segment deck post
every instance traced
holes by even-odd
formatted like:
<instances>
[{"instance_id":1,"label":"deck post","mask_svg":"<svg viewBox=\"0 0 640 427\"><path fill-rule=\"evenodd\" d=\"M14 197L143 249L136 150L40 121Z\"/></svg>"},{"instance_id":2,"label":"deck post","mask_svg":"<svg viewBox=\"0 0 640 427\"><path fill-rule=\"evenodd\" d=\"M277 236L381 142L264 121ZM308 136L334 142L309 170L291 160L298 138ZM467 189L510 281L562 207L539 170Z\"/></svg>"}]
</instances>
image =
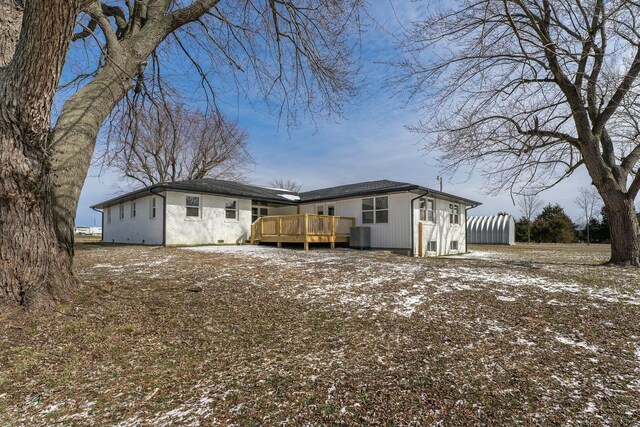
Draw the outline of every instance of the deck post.
<instances>
[{"instance_id":1,"label":"deck post","mask_svg":"<svg viewBox=\"0 0 640 427\"><path fill-rule=\"evenodd\" d=\"M333 215L331 218L331 243L330 245L331 249L335 249L336 231L336 225L335 218Z\"/></svg>"},{"instance_id":2,"label":"deck post","mask_svg":"<svg viewBox=\"0 0 640 427\"><path fill-rule=\"evenodd\" d=\"M305 214L304 217L304 240L305 238L304 245L304 250L307 251L309 250L308 229L309 231L308 220L308 214Z\"/></svg>"},{"instance_id":3,"label":"deck post","mask_svg":"<svg viewBox=\"0 0 640 427\"><path fill-rule=\"evenodd\" d=\"M277 245L278 249L282 247L282 236L281 238L282 230L282 218L280 217L278 217L276 225L276 230L278 238Z\"/></svg>"}]
</instances>

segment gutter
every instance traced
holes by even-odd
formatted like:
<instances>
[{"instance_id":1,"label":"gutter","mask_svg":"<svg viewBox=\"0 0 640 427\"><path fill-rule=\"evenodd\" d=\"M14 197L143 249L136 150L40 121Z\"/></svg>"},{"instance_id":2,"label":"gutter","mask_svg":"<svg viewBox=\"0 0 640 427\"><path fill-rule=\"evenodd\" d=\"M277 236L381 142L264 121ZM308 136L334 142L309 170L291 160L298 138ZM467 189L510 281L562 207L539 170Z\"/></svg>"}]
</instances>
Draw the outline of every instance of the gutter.
<instances>
[{"instance_id":1,"label":"gutter","mask_svg":"<svg viewBox=\"0 0 640 427\"><path fill-rule=\"evenodd\" d=\"M163 200L163 211L162 232L162 246L166 246L166 196L163 195L159 193L153 192L154 188L152 187L148 189L150 193L158 196L162 198Z\"/></svg>"},{"instance_id":2,"label":"gutter","mask_svg":"<svg viewBox=\"0 0 640 427\"><path fill-rule=\"evenodd\" d=\"M104 241L104 212L99 210L96 208L92 206L91 205L91 209L101 214L101 227L102 231L101 236L101 241L99 242L103 243Z\"/></svg>"},{"instance_id":3,"label":"gutter","mask_svg":"<svg viewBox=\"0 0 640 427\"><path fill-rule=\"evenodd\" d=\"M415 240L414 229L415 231L414 219L415 215L414 214L414 202L419 199L425 197L429 194L429 190L425 190L425 193L417 196L410 201L411 223L411 252L410 254L413 258L415 255ZM465 239L465 243L466 245L466 241Z\"/></svg>"},{"instance_id":4,"label":"gutter","mask_svg":"<svg viewBox=\"0 0 640 427\"><path fill-rule=\"evenodd\" d=\"M468 253L468 231L467 227L468 219L468 211L479 206L479 204L476 204L469 207L465 208L465 249L464 253Z\"/></svg>"}]
</instances>

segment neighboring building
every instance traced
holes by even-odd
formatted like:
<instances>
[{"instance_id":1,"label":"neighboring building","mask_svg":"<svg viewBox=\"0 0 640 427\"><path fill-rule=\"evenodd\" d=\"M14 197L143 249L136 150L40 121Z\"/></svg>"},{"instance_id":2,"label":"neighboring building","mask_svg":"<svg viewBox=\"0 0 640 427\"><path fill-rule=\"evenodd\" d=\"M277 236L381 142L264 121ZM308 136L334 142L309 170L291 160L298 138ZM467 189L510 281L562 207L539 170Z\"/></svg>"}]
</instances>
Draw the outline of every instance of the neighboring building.
<instances>
[{"instance_id":1,"label":"neighboring building","mask_svg":"<svg viewBox=\"0 0 640 427\"><path fill-rule=\"evenodd\" d=\"M90 226L76 226L74 229L74 234L79 235L87 235L98 236L102 234L102 227Z\"/></svg>"},{"instance_id":2,"label":"neighboring building","mask_svg":"<svg viewBox=\"0 0 640 427\"><path fill-rule=\"evenodd\" d=\"M261 218L266 218L275 225L274 215L278 217L277 231L271 231L272 236L314 234L310 242L333 242L341 240L325 240L322 236L335 237L337 227L342 227L341 233L350 232L334 218L349 219L348 225L367 226L371 228L371 248L412 250L415 255L442 255L466 252L466 210L479 205L478 202L412 184L383 180L346 185L298 193L214 179L202 179L153 185L97 204L92 208L103 209L103 242L162 245L241 244L251 241L257 223L265 234ZM314 218L315 223L287 222L291 218ZM297 238L283 241L307 242ZM328 223L334 230L326 229Z\"/></svg>"},{"instance_id":3,"label":"neighboring building","mask_svg":"<svg viewBox=\"0 0 640 427\"><path fill-rule=\"evenodd\" d=\"M469 244L488 244L515 245L515 220L513 216L509 215L498 215L494 216L469 216L467 226L467 240Z\"/></svg>"}]
</instances>

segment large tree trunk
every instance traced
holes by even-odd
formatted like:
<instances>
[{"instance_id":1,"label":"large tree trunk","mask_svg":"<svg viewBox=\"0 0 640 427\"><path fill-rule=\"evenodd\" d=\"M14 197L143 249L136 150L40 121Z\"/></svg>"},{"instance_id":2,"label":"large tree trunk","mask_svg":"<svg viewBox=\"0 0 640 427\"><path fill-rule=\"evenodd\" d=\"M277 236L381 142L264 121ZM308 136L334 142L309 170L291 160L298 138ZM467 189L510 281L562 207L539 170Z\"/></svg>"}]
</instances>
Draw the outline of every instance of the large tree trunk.
<instances>
[{"instance_id":1,"label":"large tree trunk","mask_svg":"<svg viewBox=\"0 0 640 427\"><path fill-rule=\"evenodd\" d=\"M51 144L50 129L51 107L73 31L78 4L73 0L26 1L19 38L10 38L11 32L0 32L1 56L14 53L12 59L5 56L0 59L0 162L0 290L0 303L33 307L45 304L66 296L74 282L71 266L72 256L68 246L59 244L55 230L55 215L51 208L52 184L50 179L51 159Z\"/></svg>"},{"instance_id":2,"label":"large tree trunk","mask_svg":"<svg viewBox=\"0 0 640 427\"><path fill-rule=\"evenodd\" d=\"M125 95L132 85L132 81L127 72L132 73L131 67L123 63L116 66L108 65L89 83L76 93L66 102L54 128L53 137L52 175L53 187L53 202L58 240L62 245L72 248L74 224L80 194L87 175L94 152L97 138L103 122L116 105Z\"/></svg>"},{"instance_id":3,"label":"large tree trunk","mask_svg":"<svg viewBox=\"0 0 640 427\"><path fill-rule=\"evenodd\" d=\"M51 207L51 185L48 175L49 169L46 154L39 149L48 135L27 135L2 132L0 138L2 171L0 177L0 282L4 291L0 297L6 303L33 307L49 303L54 300L64 298L74 283L71 270L71 255L67 248L59 245L55 234L54 217ZM1 123L2 129L6 129L5 123Z\"/></svg>"},{"instance_id":4,"label":"large tree trunk","mask_svg":"<svg viewBox=\"0 0 640 427\"><path fill-rule=\"evenodd\" d=\"M605 199L605 205L609 219L611 246L611 257L609 262L613 264L633 266L640 266L640 231L633 201L626 197L618 196L610 196Z\"/></svg>"}]
</instances>

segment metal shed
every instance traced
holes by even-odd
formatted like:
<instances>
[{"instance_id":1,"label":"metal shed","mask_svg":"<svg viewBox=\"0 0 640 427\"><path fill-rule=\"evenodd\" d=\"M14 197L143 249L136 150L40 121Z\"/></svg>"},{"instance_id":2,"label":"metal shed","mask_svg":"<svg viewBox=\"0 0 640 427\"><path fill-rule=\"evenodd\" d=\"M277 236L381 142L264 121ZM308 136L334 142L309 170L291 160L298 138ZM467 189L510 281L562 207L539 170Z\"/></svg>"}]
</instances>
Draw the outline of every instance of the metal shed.
<instances>
[{"instance_id":1,"label":"metal shed","mask_svg":"<svg viewBox=\"0 0 640 427\"><path fill-rule=\"evenodd\" d=\"M515 220L513 216L509 215L497 215L495 216L469 216L467 223L467 240L469 244L494 244L515 245Z\"/></svg>"}]
</instances>

